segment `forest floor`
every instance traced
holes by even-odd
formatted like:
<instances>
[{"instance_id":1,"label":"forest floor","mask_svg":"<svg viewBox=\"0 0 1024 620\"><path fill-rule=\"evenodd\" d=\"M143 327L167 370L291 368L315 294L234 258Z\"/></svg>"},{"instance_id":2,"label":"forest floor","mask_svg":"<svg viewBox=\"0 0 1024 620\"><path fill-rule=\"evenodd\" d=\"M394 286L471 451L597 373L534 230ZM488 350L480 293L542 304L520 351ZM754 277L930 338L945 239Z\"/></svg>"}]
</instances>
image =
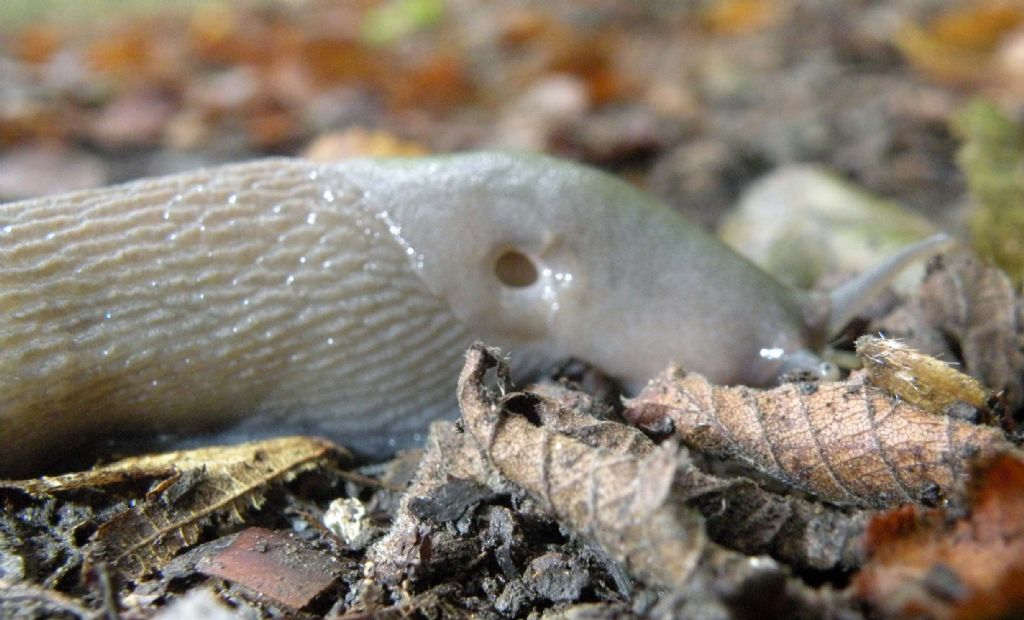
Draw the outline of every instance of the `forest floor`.
<instances>
[{"instance_id":1,"label":"forest floor","mask_svg":"<svg viewBox=\"0 0 1024 620\"><path fill-rule=\"evenodd\" d=\"M627 179L748 253L783 280L803 286L832 284L893 248L941 229L970 242L986 262L966 254L931 263L924 286L889 295L856 320L835 347L852 356L856 337L879 332L949 361L982 382L938 404L882 393L878 376L818 385L801 377L756 402L761 425L750 442L710 437L706 428L750 429L723 407L733 396L669 372L631 401L597 370L573 361L535 387L498 385L490 373L503 362L488 349L471 349L458 389L463 419L436 423L424 447L379 464L356 460L342 447L304 437L111 464L66 477L0 483L0 617L296 617L673 618L985 618L1024 615L1024 462L1016 457L1022 401L1021 266L1024 202L1024 4L1016 2L729 0L718 2L535 2L459 0L191 3L168 13L148 1L137 13L98 4L94 14L44 15L15 2L0 17L0 203L271 155L299 155L320 161L486 149L539 151L592 164ZM856 428L828 435L834 420L873 414L876 401L902 417L869 419L875 448L856 451ZM809 438L788 437L786 403L809 410ZM681 404L712 393L710 422L692 425ZM817 214L819 192L853 205L851 215ZM807 473L819 464L830 471L838 491ZM800 464L764 457L771 450L792 450ZM905 354L888 349L861 355L870 360ZM792 218L795 229L759 234ZM874 484L878 469L897 482ZM781 212L751 207L775 201Z\"/></svg>"}]
</instances>

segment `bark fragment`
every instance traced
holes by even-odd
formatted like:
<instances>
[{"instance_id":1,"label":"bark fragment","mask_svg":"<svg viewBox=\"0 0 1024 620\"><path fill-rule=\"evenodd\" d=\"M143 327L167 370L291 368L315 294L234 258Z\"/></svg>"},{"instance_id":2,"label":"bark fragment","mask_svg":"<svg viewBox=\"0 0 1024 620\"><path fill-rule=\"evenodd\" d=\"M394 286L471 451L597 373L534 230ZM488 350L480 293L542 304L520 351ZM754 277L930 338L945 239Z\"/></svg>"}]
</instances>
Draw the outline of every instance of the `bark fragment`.
<instances>
[{"instance_id":1,"label":"bark fragment","mask_svg":"<svg viewBox=\"0 0 1024 620\"><path fill-rule=\"evenodd\" d=\"M908 502L935 501L952 492L962 476L968 458L1013 449L998 430L969 424L957 419L937 417L890 396L873 387L854 383L814 383L788 384L766 391L743 387L716 387L699 375L673 369L652 382L628 406L625 415L637 424L667 415L674 424L676 436L687 445L712 456L737 459L790 486L839 504L879 507Z\"/></svg>"}]
</instances>

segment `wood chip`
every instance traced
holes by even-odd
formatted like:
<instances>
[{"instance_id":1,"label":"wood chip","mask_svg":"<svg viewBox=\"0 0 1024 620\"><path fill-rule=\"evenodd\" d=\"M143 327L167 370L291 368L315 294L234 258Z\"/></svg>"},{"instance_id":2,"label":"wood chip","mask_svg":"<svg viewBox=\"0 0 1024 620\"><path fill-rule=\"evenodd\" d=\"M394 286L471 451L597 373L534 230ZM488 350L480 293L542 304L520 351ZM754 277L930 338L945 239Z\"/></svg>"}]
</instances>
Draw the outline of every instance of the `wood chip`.
<instances>
[{"instance_id":1,"label":"wood chip","mask_svg":"<svg viewBox=\"0 0 1024 620\"><path fill-rule=\"evenodd\" d=\"M228 580L274 600L292 609L302 609L328 588L339 576L341 568L336 559L290 534L254 527L242 531L229 546L214 555L204 557L197 564L197 569L204 574Z\"/></svg>"}]
</instances>

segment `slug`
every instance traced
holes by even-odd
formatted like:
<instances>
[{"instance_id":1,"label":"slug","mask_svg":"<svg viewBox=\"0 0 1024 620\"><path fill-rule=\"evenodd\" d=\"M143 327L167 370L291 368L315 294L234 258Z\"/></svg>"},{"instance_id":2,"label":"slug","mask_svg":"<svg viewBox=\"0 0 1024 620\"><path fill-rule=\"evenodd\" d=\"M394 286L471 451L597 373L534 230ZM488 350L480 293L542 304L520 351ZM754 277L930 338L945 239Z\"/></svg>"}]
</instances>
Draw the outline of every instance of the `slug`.
<instances>
[{"instance_id":1,"label":"slug","mask_svg":"<svg viewBox=\"0 0 1024 620\"><path fill-rule=\"evenodd\" d=\"M274 159L224 166L110 187L0 205L0 475L35 473L99 439L126 434L181 437L219 431L250 437L285 432L322 433L367 454L393 450L413 443L431 419L455 413L455 383L466 347L477 338L512 350L521 375L571 356L587 360L631 385L639 385L673 361L721 383L767 384L786 368L816 368L820 361L812 353L900 266L944 243L941 238L910 248L828 296L813 296L786 288L676 213L618 179L589 168L542 156L478 153L419 159L357 160L327 165L292 159Z\"/></svg>"}]
</instances>

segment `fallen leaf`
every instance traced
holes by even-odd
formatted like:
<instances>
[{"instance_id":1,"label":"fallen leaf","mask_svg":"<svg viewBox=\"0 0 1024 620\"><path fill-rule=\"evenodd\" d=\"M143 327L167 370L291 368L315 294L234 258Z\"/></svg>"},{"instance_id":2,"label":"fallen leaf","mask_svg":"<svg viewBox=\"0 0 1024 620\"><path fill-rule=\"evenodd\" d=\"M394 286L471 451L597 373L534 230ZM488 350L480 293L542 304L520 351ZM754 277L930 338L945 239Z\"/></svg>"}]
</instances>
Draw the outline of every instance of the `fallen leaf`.
<instances>
[{"instance_id":1,"label":"fallen leaf","mask_svg":"<svg viewBox=\"0 0 1024 620\"><path fill-rule=\"evenodd\" d=\"M141 73L153 62L154 44L148 24L137 22L120 28L116 31L92 42L86 53L87 62L90 69L103 73L117 75L127 75Z\"/></svg>"},{"instance_id":2,"label":"fallen leaf","mask_svg":"<svg viewBox=\"0 0 1024 620\"><path fill-rule=\"evenodd\" d=\"M985 80L994 78L992 60L1003 38L1024 22L1024 11L1021 7L997 0L974 2L969 6L949 9L925 25L908 24L895 36L897 46L913 67L938 81L961 86L973 86Z\"/></svg>"},{"instance_id":3,"label":"fallen leaf","mask_svg":"<svg viewBox=\"0 0 1024 620\"><path fill-rule=\"evenodd\" d=\"M101 186L108 180L108 165L104 160L82 151L51 143L44 143L9 149L0 154L0 201L17 200Z\"/></svg>"},{"instance_id":4,"label":"fallen leaf","mask_svg":"<svg viewBox=\"0 0 1024 620\"><path fill-rule=\"evenodd\" d=\"M856 567L862 559L860 540L869 515L859 510L846 510L790 495L773 493L751 479L739 476L712 475L703 471L686 459L680 459L677 465L671 502L698 510L704 516L707 533L716 544L750 555L767 554L792 566L823 570ZM657 445L636 427L593 417L601 407L585 394L569 390L547 388L544 392L553 396L541 399L533 392L510 394L505 397L505 405L521 413L527 411L548 429L568 435L589 446L642 458L652 453ZM643 421L654 425L643 430L663 437L671 435L674 427L670 418L662 416Z\"/></svg>"},{"instance_id":5,"label":"fallen leaf","mask_svg":"<svg viewBox=\"0 0 1024 620\"><path fill-rule=\"evenodd\" d=\"M751 34L777 24L782 16L780 3L776 1L762 0L721 0L717 2L707 4L699 13L698 20L701 26L711 34L726 35L738 35Z\"/></svg>"},{"instance_id":6,"label":"fallen leaf","mask_svg":"<svg viewBox=\"0 0 1024 620\"><path fill-rule=\"evenodd\" d=\"M318 137L304 149L302 157L320 162L333 162L354 157L388 157L426 155L429 150L417 143L403 140L388 132L379 130L371 130L361 127L353 127L340 131L327 133Z\"/></svg>"},{"instance_id":7,"label":"fallen leaf","mask_svg":"<svg viewBox=\"0 0 1024 620\"><path fill-rule=\"evenodd\" d=\"M112 150L150 146L158 144L168 123L173 117L178 107L177 103L160 93L143 91L125 92L101 108L84 128L87 136L103 147Z\"/></svg>"},{"instance_id":8,"label":"fallen leaf","mask_svg":"<svg viewBox=\"0 0 1024 620\"><path fill-rule=\"evenodd\" d=\"M500 365L497 353L478 344L469 349L457 390L465 427L495 468L541 503L549 513L581 535L597 542L612 558L623 563L629 572L644 580L667 588L683 584L696 566L707 544L702 517L697 512L670 501L679 453L671 444L660 446L642 458L615 450L594 448L529 418L528 411L522 410L523 401L502 401L485 386L485 374Z\"/></svg>"},{"instance_id":9,"label":"fallen leaf","mask_svg":"<svg viewBox=\"0 0 1024 620\"><path fill-rule=\"evenodd\" d=\"M28 63L46 63L65 45L68 34L64 29L52 23L38 23L29 25L23 28L16 34L13 47L13 56Z\"/></svg>"},{"instance_id":10,"label":"fallen leaf","mask_svg":"<svg viewBox=\"0 0 1024 620\"><path fill-rule=\"evenodd\" d=\"M477 92L465 58L456 52L440 49L419 59L404 70L401 75L385 80L383 85L390 107L422 109L438 112L451 109L475 99ZM388 72L384 71L382 75L387 76Z\"/></svg>"},{"instance_id":11,"label":"fallen leaf","mask_svg":"<svg viewBox=\"0 0 1024 620\"><path fill-rule=\"evenodd\" d=\"M161 565L183 548L196 542L203 526L213 519L239 520L246 507L261 505L267 485L278 480L287 479L323 464L340 450L324 440L307 437L287 437L235 446L207 448L127 459L82 473L2 483L5 488L16 488L32 495L55 495L85 488L95 488L141 481L153 481L144 499L128 502L129 508L117 513L100 525L85 550L85 566L102 563L134 580Z\"/></svg>"},{"instance_id":12,"label":"fallen leaf","mask_svg":"<svg viewBox=\"0 0 1024 620\"><path fill-rule=\"evenodd\" d=\"M462 433L453 433L451 421L437 421L432 425L426 441L427 449L419 463L414 477L402 499L396 518L387 534L373 545L367 552L367 578L374 584L396 587L405 579L414 580L430 570L433 556L433 539L431 521L421 519L413 508L414 504L435 503L438 493L453 480L476 481L482 484L495 482L492 472L473 443ZM459 516L476 507L463 503ZM452 515L439 515L439 520Z\"/></svg>"},{"instance_id":13,"label":"fallen leaf","mask_svg":"<svg viewBox=\"0 0 1024 620\"><path fill-rule=\"evenodd\" d=\"M870 560L854 579L851 589L855 595L886 615L944 619L949 618L971 619L1020 617L1024 612L1024 468L1024 460L1003 454L978 466L971 479L966 514L907 506L879 516L870 523L866 540Z\"/></svg>"},{"instance_id":14,"label":"fallen leaf","mask_svg":"<svg viewBox=\"0 0 1024 620\"><path fill-rule=\"evenodd\" d=\"M852 383L789 383L771 390L714 386L701 376L671 368L628 403L626 417L637 422L655 416L670 416L677 436L685 445L712 456L736 459L787 485L839 504L874 507L927 500L936 501L954 491L971 457L1013 448L997 429L969 424L957 419L937 417L867 385Z\"/></svg>"}]
</instances>

